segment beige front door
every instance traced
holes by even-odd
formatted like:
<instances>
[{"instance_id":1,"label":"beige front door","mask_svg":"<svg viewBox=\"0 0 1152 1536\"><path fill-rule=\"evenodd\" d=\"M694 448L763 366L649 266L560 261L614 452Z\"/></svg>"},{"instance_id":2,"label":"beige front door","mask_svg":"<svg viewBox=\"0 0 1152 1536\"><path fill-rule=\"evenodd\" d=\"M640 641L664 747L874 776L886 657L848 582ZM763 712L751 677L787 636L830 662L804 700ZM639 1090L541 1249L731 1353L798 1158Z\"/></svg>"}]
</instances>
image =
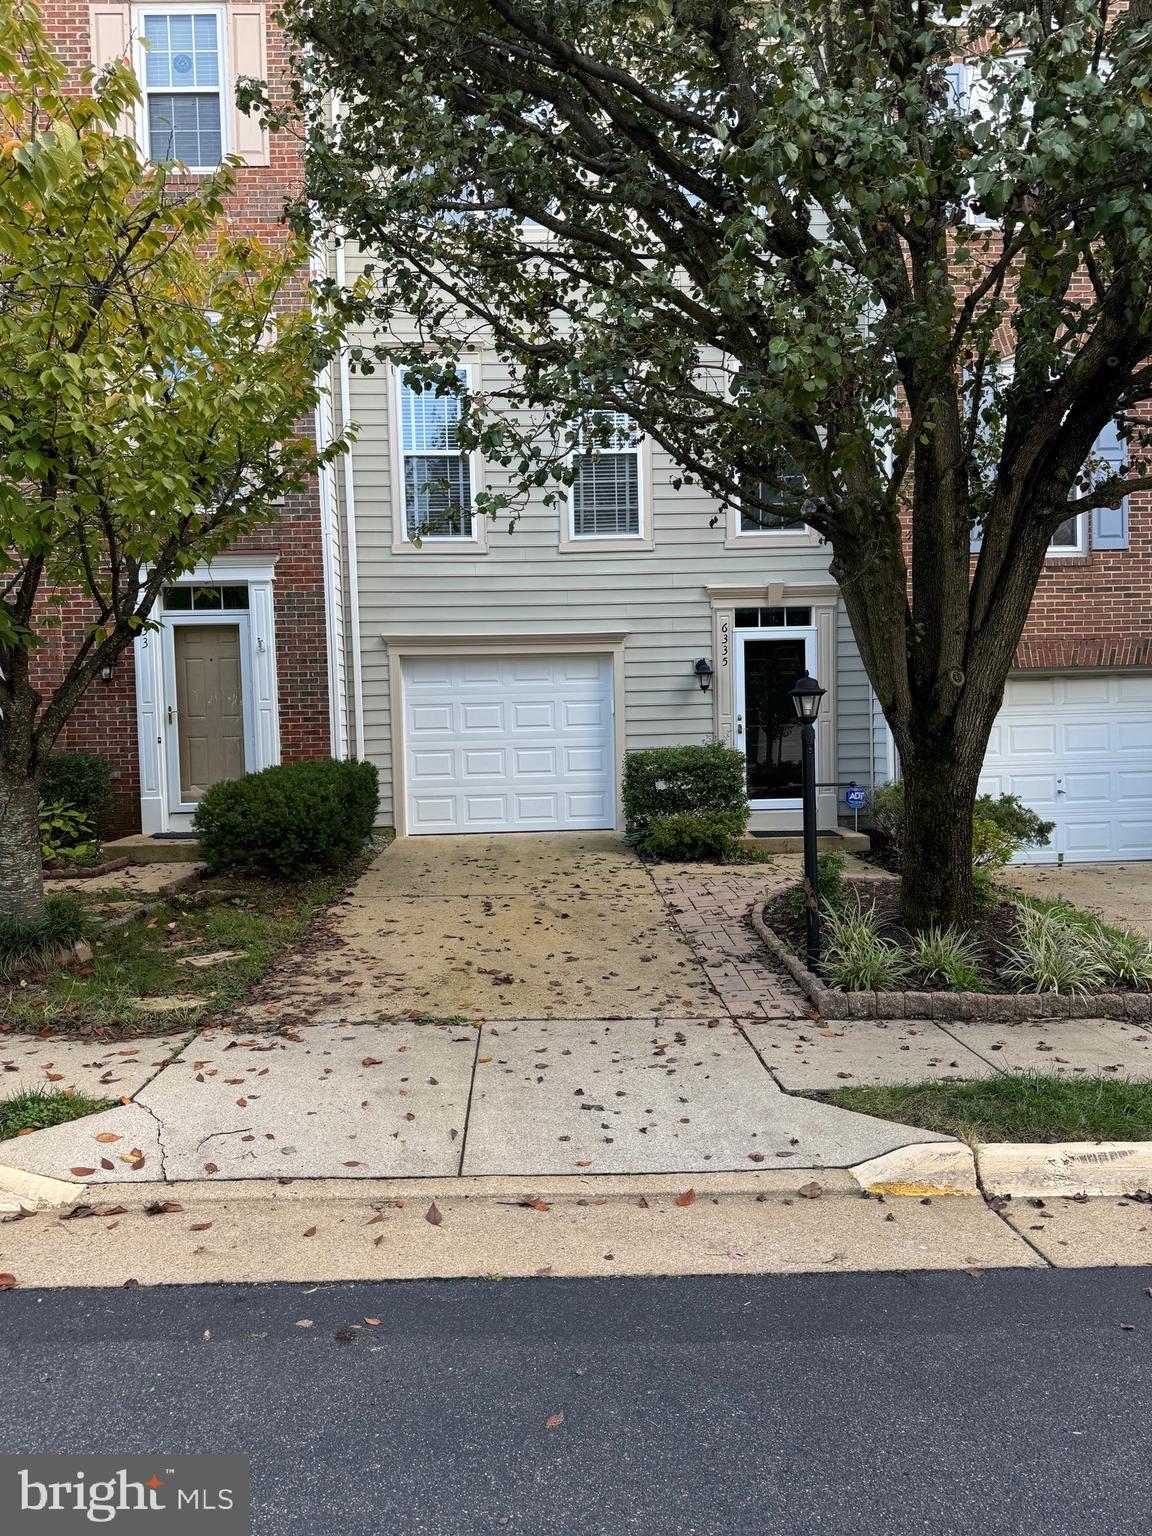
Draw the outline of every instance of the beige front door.
<instances>
[{"instance_id":1,"label":"beige front door","mask_svg":"<svg viewBox=\"0 0 1152 1536\"><path fill-rule=\"evenodd\" d=\"M233 624L210 625L188 624L173 626L180 783L180 800L185 803L198 802L207 788L220 780L240 778L245 772L245 743L240 626Z\"/></svg>"}]
</instances>

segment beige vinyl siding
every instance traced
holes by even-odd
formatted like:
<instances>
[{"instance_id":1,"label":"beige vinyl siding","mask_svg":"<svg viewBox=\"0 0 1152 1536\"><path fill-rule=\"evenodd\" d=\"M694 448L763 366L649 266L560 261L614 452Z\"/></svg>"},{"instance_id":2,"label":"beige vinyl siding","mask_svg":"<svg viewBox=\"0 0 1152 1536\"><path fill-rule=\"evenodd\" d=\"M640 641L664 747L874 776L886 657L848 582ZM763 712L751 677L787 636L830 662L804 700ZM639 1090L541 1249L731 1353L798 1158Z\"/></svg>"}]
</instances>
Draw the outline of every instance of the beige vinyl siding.
<instances>
[{"instance_id":1,"label":"beige vinyl siding","mask_svg":"<svg viewBox=\"0 0 1152 1536\"><path fill-rule=\"evenodd\" d=\"M765 540L726 550L724 517L709 528L717 506L696 487L672 488L677 469L662 451L652 453L650 505L655 548L648 550L559 550L560 521L567 508L529 504L510 534L505 521L488 528L488 552L444 549L394 552L392 518L404 512L393 505L392 378L382 367L374 375L350 377L350 415L359 427L354 458L364 712L364 754L380 767L382 823L393 823L389 656L384 634L431 638L629 632L624 648L626 748L714 740L719 725L715 691L729 680L715 651L713 610L707 587L828 582L828 552L815 541L783 549ZM869 690L845 619L837 625L838 726L846 735L839 775L867 781ZM692 670L698 657L708 658L717 672L713 692L702 694ZM484 386L492 388L496 368L488 356L482 360ZM495 488L499 477L487 468L483 480Z\"/></svg>"},{"instance_id":2,"label":"beige vinyl siding","mask_svg":"<svg viewBox=\"0 0 1152 1536\"><path fill-rule=\"evenodd\" d=\"M865 787L871 787L873 780L872 702L873 694L861 661L847 613L841 604L837 616L838 727L838 777L840 785L837 791L840 820L851 821L852 816L843 799L844 788L852 780Z\"/></svg>"}]
</instances>

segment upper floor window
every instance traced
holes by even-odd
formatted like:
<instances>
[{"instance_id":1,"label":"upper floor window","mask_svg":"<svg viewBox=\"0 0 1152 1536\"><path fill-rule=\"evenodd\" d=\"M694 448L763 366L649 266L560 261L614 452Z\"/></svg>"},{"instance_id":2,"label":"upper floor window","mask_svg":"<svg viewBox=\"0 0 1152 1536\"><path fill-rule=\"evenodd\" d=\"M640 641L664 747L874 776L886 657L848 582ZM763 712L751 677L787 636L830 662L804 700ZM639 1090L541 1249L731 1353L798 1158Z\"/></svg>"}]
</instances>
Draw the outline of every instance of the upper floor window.
<instances>
[{"instance_id":1,"label":"upper floor window","mask_svg":"<svg viewBox=\"0 0 1152 1536\"><path fill-rule=\"evenodd\" d=\"M636 426L624 412L607 411L594 414L596 434L581 432L573 458L578 473L570 494L571 539L644 538L641 439ZM607 430L607 443L600 435Z\"/></svg>"},{"instance_id":2,"label":"upper floor window","mask_svg":"<svg viewBox=\"0 0 1152 1536\"><path fill-rule=\"evenodd\" d=\"M141 77L147 153L154 161L178 161L192 169L209 169L219 165L225 152L225 63L223 11L215 7L198 7L190 9L144 10L139 17L142 63Z\"/></svg>"},{"instance_id":3,"label":"upper floor window","mask_svg":"<svg viewBox=\"0 0 1152 1536\"><path fill-rule=\"evenodd\" d=\"M404 497L405 534L408 540L475 540L473 467L471 455L460 446L458 430L461 412L460 396L440 392L433 386L420 387L403 369L399 375L400 433ZM457 371L465 393L471 385L467 367Z\"/></svg>"},{"instance_id":4,"label":"upper floor window","mask_svg":"<svg viewBox=\"0 0 1152 1536\"><path fill-rule=\"evenodd\" d=\"M802 472L790 457L782 452L777 455L774 477L770 480L757 482L751 489L747 503L740 507L740 534L791 532L803 530L806 526L799 512L798 500L804 496L805 484Z\"/></svg>"}]
</instances>

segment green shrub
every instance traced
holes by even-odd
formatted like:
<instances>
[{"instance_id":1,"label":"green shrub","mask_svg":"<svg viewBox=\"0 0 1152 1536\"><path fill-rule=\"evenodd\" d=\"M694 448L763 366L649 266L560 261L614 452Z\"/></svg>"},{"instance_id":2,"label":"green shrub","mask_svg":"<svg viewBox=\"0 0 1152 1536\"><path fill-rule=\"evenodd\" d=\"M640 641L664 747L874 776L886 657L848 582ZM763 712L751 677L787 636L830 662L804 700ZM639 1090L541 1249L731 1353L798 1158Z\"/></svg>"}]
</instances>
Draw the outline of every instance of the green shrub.
<instances>
[{"instance_id":1,"label":"green shrub","mask_svg":"<svg viewBox=\"0 0 1152 1536\"><path fill-rule=\"evenodd\" d=\"M111 765L108 758L100 754L81 752L60 752L49 755L40 773L39 792L41 800L48 804L65 804L75 807L89 818L92 830L98 834L102 831L109 805L111 788Z\"/></svg>"},{"instance_id":2,"label":"green shrub","mask_svg":"<svg viewBox=\"0 0 1152 1536\"><path fill-rule=\"evenodd\" d=\"M975 800L973 828L973 867L977 873L976 894L978 906L995 905L992 879L979 876L979 871L988 871L988 877L1007 864L1024 848L1047 846L1054 824L1043 820L1013 795L992 796L984 793ZM868 807L872 832L893 868L900 869L903 863L904 843L904 786L900 780L876 786L869 794Z\"/></svg>"},{"instance_id":3,"label":"green shrub","mask_svg":"<svg viewBox=\"0 0 1152 1536\"><path fill-rule=\"evenodd\" d=\"M728 862L740 852L740 842L747 820L746 812L708 811L699 813L681 812L653 818L635 838L635 845L643 856L655 860Z\"/></svg>"},{"instance_id":4,"label":"green shrub","mask_svg":"<svg viewBox=\"0 0 1152 1536\"><path fill-rule=\"evenodd\" d=\"M898 946L882 937L879 931L880 919L874 902L865 909L858 899L853 903L846 903L842 911L828 910L823 919L825 941L821 970L823 979L829 986L849 991L885 991L900 988L909 973L909 962Z\"/></svg>"},{"instance_id":5,"label":"green shrub","mask_svg":"<svg viewBox=\"0 0 1152 1536\"><path fill-rule=\"evenodd\" d=\"M685 814L723 813L741 819L738 837L747 825L746 763L743 754L716 742L712 745L651 748L626 754L623 779L623 805L628 826L640 834L656 819Z\"/></svg>"},{"instance_id":6,"label":"green shrub","mask_svg":"<svg viewBox=\"0 0 1152 1536\"><path fill-rule=\"evenodd\" d=\"M89 925L83 906L74 893L49 894L45 900L45 917L39 924L29 924L12 917L0 919L0 971L35 962L50 956L58 950L72 945L85 936Z\"/></svg>"},{"instance_id":7,"label":"green shrub","mask_svg":"<svg viewBox=\"0 0 1152 1536\"><path fill-rule=\"evenodd\" d=\"M193 821L208 869L245 868L281 877L345 863L363 849L372 832L377 810L377 770L374 764L352 760L318 760L277 766L209 787L198 807Z\"/></svg>"},{"instance_id":8,"label":"green shrub","mask_svg":"<svg viewBox=\"0 0 1152 1536\"><path fill-rule=\"evenodd\" d=\"M41 801L39 809L39 832L41 857L44 862L53 862L63 854L87 842L93 829L88 815L74 806L63 803L47 803Z\"/></svg>"},{"instance_id":9,"label":"green shrub","mask_svg":"<svg viewBox=\"0 0 1152 1536\"><path fill-rule=\"evenodd\" d=\"M977 797L974 808L975 819L991 822L1016 843L1017 850L1048 845L1055 822L1042 820L1037 814L1023 804L1018 796L1005 794L995 797L985 794Z\"/></svg>"},{"instance_id":10,"label":"green shrub","mask_svg":"<svg viewBox=\"0 0 1152 1536\"><path fill-rule=\"evenodd\" d=\"M980 975L977 946L971 937L954 928L943 928L934 925L914 936L911 952L912 963L928 980L941 982L952 991L983 991Z\"/></svg>"},{"instance_id":11,"label":"green shrub","mask_svg":"<svg viewBox=\"0 0 1152 1536\"><path fill-rule=\"evenodd\" d=\"M819 905L822 912L842 908L846 899L844 876L845 860L843 855L833 850L823 850L817 853L817 892ZM794 917L802 917L805 911L806 895L803 880L788 891L784 899L786 910Z\"/></svg>"}]
</instances>

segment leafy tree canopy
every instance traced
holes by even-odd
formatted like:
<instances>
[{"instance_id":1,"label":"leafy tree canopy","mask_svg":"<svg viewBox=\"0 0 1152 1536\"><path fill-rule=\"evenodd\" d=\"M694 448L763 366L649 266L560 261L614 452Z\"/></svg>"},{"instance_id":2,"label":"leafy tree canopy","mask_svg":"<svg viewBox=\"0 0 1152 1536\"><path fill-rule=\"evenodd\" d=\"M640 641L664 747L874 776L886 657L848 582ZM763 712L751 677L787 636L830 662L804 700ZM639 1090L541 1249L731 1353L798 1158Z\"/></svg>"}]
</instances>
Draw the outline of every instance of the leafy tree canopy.
<instances>
[{"instance_id":1,"label":"leafy tree canopy","mask_svg":"<svg viewBox=\"0 0 1152 1536\"><path fill-rule=\"evenodd\" d=\"M507 391L468 400L468 430L513 470L514 491L487 498L492 511L563 478L574 416L601 408L626 412L714 495L768 511L790 497L828 545L866 667L893 729L909 786L909 813L956 825L954 847L921 838L950 893L932 894L913 868L905 882L938 916L967 910L965 828L984 746L1051 536L1068 514L1152 485L1142 458L1152 380L1152 37L1148 1L1042 0L967 6L952 0L734 0L285 0L284 13L302 48L296 104L310 135L307 225L346 232L371 254L366 282L343 295L347 315L375 332L360 356L425 366L430 385L451 390L461 350L480 342L510 367ZM1102 466L1093 447L1115 419L1133 464ZM974 528L984 533L973 574L968 553Z\"/></svg>"}]
</instances>

